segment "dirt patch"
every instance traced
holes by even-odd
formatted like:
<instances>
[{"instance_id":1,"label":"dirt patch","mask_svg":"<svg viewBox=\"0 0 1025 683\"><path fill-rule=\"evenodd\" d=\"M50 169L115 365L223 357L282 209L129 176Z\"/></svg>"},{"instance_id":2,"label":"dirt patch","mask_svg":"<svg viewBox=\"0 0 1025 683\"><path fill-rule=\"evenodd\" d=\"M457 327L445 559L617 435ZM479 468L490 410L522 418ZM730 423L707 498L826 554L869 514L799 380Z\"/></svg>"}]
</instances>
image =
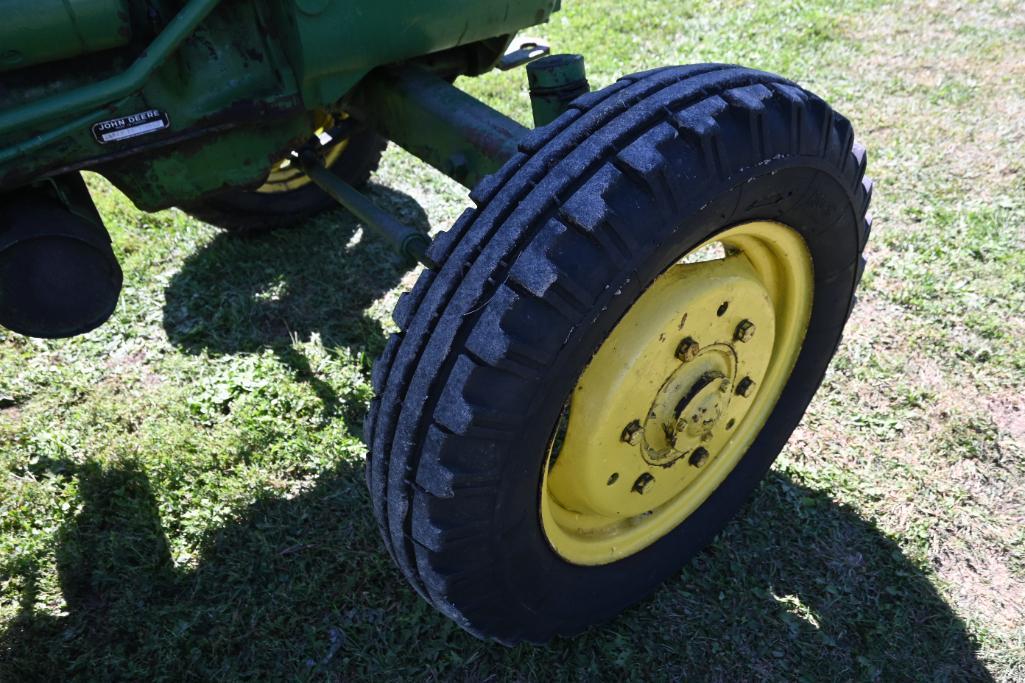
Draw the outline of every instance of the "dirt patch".
<instances>
[{"instance_id":1,"label":"dirt patch","mask_svg":"<svg viewBox=\"0 0 1025 683\"><path fill-rule=\"evenodd\" d=\"M1025 582L1012 574L1003 558L991 554L988 548L968 549L967 553L962 549L943 552L936 562L939 576L948 584L951 593L964 614L984 617L1010 629L1025 627Z\"/></svg>"},{"instance_id":2,"label":"dirt patch","mask_svg":"<svg viewBox=\"0 0 1025 683\"><path fill-rule=\"evenodd\" d=\"M1021 451L1025 454L1025 397L1007 392L1003 392L990 398L988 405L989 410L998 427L1015 441Z\"/></svg>"}]
</instances>

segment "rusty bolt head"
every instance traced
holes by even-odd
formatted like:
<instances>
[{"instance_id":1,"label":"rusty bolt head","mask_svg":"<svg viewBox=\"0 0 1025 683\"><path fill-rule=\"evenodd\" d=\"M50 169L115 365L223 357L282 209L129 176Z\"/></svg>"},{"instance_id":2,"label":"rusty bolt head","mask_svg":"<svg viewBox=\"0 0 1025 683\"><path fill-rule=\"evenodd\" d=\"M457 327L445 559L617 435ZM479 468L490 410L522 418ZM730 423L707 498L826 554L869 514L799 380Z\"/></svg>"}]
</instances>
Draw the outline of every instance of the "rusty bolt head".
<instances>
[{"instance_id":1,"label":"rusty bolt head","mask_svg":"<svg viewBox=\"0 0 1025 683\"><path fill-rule=\"evenodd\" d=\"M745 319L738 324L735 330L734 339L739 342L748 342L753 338L755 331L755 324L749 320Z\"/></svg>"},{"instance_id":2,"label":"rusty bolt head","mask_svg":"<svg viewBox=\"0 0 1025 683\"><path fill-rule=\"evenodd\" d=\"M625 442L631 445L638 445L643 435L643 428L639 420L634 420L627 425L623 430L621 434L621 441Z\"/></svg>"},{"instance_id":3,"label":"rusty bolt head","mask_svg":"<svg viewBox=\"0 0 1025 683\"><path fill-rule=\"evenodd\" d=\"M709 452L703 447L699 447L693 451L689 459L689 465L700 468L709 460Z\"/></svg>"},{"instance_id":4,"label":"rusty bolt head","mask_svg":"<svg viewBox=\"0 0 1025 683\"><path fill-rule=\"evenodd\" d=\"M744 377L737 385L736 390L736 394L743 397L749 396L755 385L755 382L748 377Z\"/></svg>"},{"instance_id":5,"label":"rusty bolt head","mask_svg":"<svg viewBox=\"0 0 1025 683\"><path fill-rule=\"evenodd\" d=\"M678 359L684 362L692 360L697 356L700 349L698 342L691 337L687 337L680 342L676 350L675 354Z\"/></svg>"}]
</instances>

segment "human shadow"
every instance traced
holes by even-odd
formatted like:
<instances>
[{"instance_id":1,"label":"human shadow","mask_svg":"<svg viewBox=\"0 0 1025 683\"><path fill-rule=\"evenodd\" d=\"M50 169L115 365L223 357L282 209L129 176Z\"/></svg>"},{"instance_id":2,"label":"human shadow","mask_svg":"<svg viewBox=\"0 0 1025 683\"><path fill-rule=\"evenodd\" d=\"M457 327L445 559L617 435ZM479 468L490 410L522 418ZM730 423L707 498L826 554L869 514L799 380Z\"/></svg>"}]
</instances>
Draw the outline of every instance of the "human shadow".
<instances>
[{"instance_id":1,"label":"human shadow","mask_svg":"<svg viewBox=\"0 0 1025 683\"><path fill-rule=\"evenodd\" d=\"M325 415L335 414L339 400L328 384L319 380L296 343L318 338L329 354L344 346L356 355L375 358L385 343L379 323L366 313L366 308L397 285L408 267L386 242L363 227L353 216L340 207L292 227L245 239L222 233L187 259L166 288L162 324L172 344L187 352L217 355L272 351L298 378L310 384L324 404ZM425 212L410 196L372 183L366 192L377 204L411 226L427 231L430 226Z\"/></svg>"},{"instance_id":2,"label":"human shadow","mask_svg":"<svg viewBox=\"0 0 1025 683\"><path fill-rule=\"evenodd\" d=\"M713 545L647 601L576 638L510 649L474 640L417 598L397 574L380 543L368 507L361 462L343 461L295 498L264 496L207 538L193 562L173 562L146 473L130 464L114 467L43 462L36 467L78 478L81 511L61 530L55 554L66 609L58 615L27 595L0 640L0 680L350 680L415 678L419 680L879 680L993 680L977 658L977 645L919 567L902 554L897 544L851 509L779 473L771 474L739 517ZM39 576L9 577L36 586Z\"/></svg>"}]
</instances>

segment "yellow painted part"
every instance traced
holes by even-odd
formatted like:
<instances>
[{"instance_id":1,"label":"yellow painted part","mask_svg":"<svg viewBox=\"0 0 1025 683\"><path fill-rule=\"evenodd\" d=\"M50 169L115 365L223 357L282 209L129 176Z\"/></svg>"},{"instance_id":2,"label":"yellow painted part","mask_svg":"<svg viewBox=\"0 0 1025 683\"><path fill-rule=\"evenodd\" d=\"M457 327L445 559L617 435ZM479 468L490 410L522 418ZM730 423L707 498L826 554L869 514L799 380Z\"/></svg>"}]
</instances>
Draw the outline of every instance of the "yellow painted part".
<instances>
[{"instance_id":1,"label":"yellow painted part","mask_svg":"<svg viewBox=\"0 0 1025 683\"><path fill-rule=\"evenodd\" d=\"M781 223L759 221L738 225L705 242L660 275L624 315L581 374L553 440L541 483L540 507L543 530L552 548L567 561L582 565L608 564L644 549L679 525L710 496L740 461L767 420L787 382L802 345L810 315L814 292L811 256L800 234ZM718 259L692 262L719 244L724 250Z\"/></svg>"},{"instance_id":2,"label":"yellow painted part","mask_svg":"<svg viewBox=\"0 0 1025 683\"><path fill-rule=\"evenodd\" d=\"M290 153L273 167L264 184L257 189L257 193L276 193L292 191L303 188L312 182L309 178L294 162L293 158ZM326 168L330 168L340 157L348 145L348 138L329 142L324 160ZM320 115L321 125L315 130L315 135L319 137L325 134L326 130L332 126L334 121L333 117L325 113ZM341 114L340 118L346 118L346 114Z\"/></svg>"}]
</instances>

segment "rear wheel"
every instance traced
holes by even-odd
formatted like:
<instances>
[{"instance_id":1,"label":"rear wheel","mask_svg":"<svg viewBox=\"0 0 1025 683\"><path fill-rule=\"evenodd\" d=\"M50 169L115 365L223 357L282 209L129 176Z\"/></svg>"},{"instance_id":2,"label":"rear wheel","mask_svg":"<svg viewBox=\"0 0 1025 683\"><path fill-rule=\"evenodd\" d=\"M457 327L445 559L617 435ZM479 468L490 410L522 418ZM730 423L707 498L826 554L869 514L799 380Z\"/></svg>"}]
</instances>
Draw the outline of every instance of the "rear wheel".
<instances>
[{"instance_id":1,"label":"rear wheel","mask_svg":"<svg viewBox=\"0 0 1025 683\"><path fill-rule=\"evenodd\" d=\"M335 206L338 203L317 187L295 163L290 154L276 164L261 187L251 190L228 190L186 207L187 212L204 221L235 234L248 235L299 224L303 219ZM364 185L378 165L386 142L372 131L365 128L351 128L347 130L335 126L333 119L327 116L316 132L324 148L325 165L346 182L357 187Z\"/></svg>"},{"instance_id":2,"label":"rear wheel","mask_svg":"<svg viewBox=\"0 0 1025 683\"><path fill-rule=\"evenodd\" d=\"M871 185L864 179L865 159L848 122L815 96L776 76L731 66L703 65L640 73L578 100L556 122L531 134L516 157L471 194L477 205L431 248L440 270L424 274L395 310L401 332L391 339L374 372L375 397L367 422L369 486L385 542L409 581L428 600L474 634L510 643L575 633L644 597L709 542L741 507L795 428L836 349L862 268Z\"/></svg>"}]
</instances>

